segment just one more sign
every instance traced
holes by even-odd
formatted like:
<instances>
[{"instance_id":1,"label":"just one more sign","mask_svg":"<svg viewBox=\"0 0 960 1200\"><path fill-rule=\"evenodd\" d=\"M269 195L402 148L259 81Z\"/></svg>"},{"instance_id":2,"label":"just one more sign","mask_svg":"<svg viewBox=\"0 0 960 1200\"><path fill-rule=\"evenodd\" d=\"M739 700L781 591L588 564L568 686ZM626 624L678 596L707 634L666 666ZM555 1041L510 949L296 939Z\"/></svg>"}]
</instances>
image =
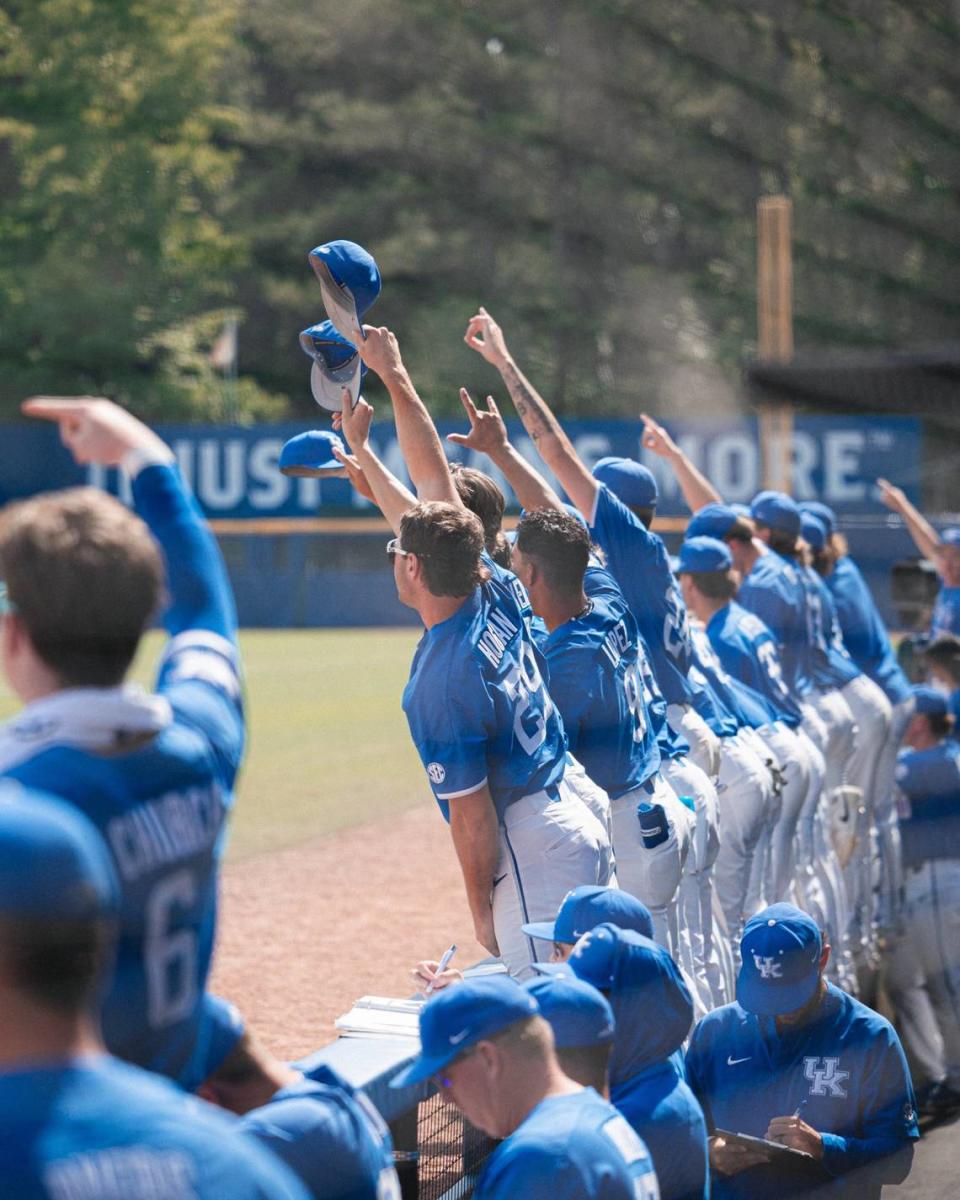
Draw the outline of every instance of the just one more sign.
<instances>
[{"instance_id":1,"label":"just one more sign","mask_svg":"<svg viewBox=\"0 0 960 1200\"><path fill-rule=\"evenodd\" d=\"M362 514L371 508L345 481L289 478L280 474L277 463L283 442L307 428L299 423L247 428L211 426L159 426L158 431L173 447L182 471L207 515L214 518L302 517L314 515L319 508ZM878 512L874 479L883 474L915 494L920 483L921 427L914 419L852 417L801 417L796 420L792 446L794 493L798 499L821 499L845 513ZM672 435L728 501L748 501L764 483L757 421L747 418L737 422L670 421ZM129 499L127 484L116 471L93 468L81 473L61 450L51 430L17 426L4 432L10 458L0 468L0 487L8 497L86 481ZM660 513L682 515L686 510L669 465L642 450L640 422L580 420L565 425L580 455L590 465L609 454L640 458L656 473L661 491ZM392 424L374 425L372 440L387 466L404 481L408 479ZM535 449L518 422L508 422L511 437L521 454L541 468ZM444 441L449 456L495 474L488 459ZM463 422L440 422L440 435L465 429ZM17 435L21 435L20 455L14 454ZM515 498L501 477L511 505Z\"/></svg>"}]
</instances>

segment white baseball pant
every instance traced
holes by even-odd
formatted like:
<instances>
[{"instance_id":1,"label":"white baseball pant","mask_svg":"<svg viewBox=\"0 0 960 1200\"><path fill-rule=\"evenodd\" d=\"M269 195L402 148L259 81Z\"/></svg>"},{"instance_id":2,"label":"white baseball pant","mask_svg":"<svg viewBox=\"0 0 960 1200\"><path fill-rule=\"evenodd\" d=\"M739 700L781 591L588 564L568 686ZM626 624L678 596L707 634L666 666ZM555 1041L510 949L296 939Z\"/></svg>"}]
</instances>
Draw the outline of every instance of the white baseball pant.
<instances>
[{"instance_id":1,"label":"white baseball pant","mask_svg":"<svg viewBox=\"0 0 960 1200\"><path fill-rule=\"evenodd\" d=\"M690 748L689 758L706 773L711 780L717 780L720 767L720 740L690 704L668 704L666 714L668 723L673 731L681 735L689 742Z\"/></svg>"},{"instance_id":2,"label":"white baseball pant","mask_svg":"<svg viewBox=\"0 0 960 1200\"><path fill-rule=\"evenodd\" d=\"M510 974L519 979L532 977L531 963L549 956L550 944L532 939L522 933L521 924L553 921L565 895L571 889L585 884L609 885L611 859L606 831L563 779L553 795L544 790L516 800L505 811L500 828L501 851L493 889L493 919L500 955Z\"/></svg>"},{"instance_id":3,"label":"white baseball pant","mask_svg":"<svg viewBox=\"0 0 960 1200\"><path fill-rule=\"evenodd\" d=\"M878 838L877 923L880 937L897 928L903 884L900 837L894 783L897 755L908 725L915 712L915 701L912 695L893 707L890 732L880 754L875 785L876 805L875 816Z\"/></svg>"}]
</instances>

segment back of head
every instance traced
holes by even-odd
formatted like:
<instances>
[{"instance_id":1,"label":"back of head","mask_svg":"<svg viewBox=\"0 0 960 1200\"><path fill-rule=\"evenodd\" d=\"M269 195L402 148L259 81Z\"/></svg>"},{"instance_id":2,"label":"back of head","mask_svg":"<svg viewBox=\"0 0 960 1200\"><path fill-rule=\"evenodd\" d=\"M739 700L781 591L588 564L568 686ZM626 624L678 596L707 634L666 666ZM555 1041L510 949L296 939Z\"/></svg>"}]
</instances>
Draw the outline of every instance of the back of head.
<instances>
[{"instance_id":1,"label":"back of head","mask_svg":"<svg viewBox=\"0 0 960 1200\"><path fill-rule=\"evenodd\" d=\"M112 686L123 680L140 638L159 606L163 583L163 570L159 553L144 523L115 499L91 487L44 495L8 506L0 516L0 576L5 580L11 609L24 626L36 653L66 686Z\"/></svg>"},{"instance_id":2,"label":"back of head","mask_svg":"<svg viewBox=\"0 0 960 1200\"><path fill-rule=\"evenodd\" d=\"M541 1013L551 1027L560 1067L568 1077L603 1094L608 1086L607 1072L615 1031L613 1012L607 999L593 986L571 975L540 975L524 985L536 997Z\"/></svg>"},{"instance_id":3,"label":"back of head","mask_svg":"<svg viewBox=\"0 0 960 1200\"><path fill-rule=\"evenodd\" d=\"M801 515L800 510L792 498L781 492L769 490L758 493L751 503L751 515L758 529L767 532L768 544L778 553L786 557L794 557L798 551L797 542L801 532Z\"/></svg>"},{"instance_id":4,"label":"back of head","mask_svg":"<svg viewBox=\"0 0 960 1200\"><path fill-rule=\"evenodd\" d=\"M612 456L600 459L593 468L593 476L639 517L643 524L649 525L653 518L658 500L658 486L653 473L644 465L632 459Z\"/></svg>"},{"instance_id":5,"label":"back of head","mask_svg":"<svg viewBox=\"0 0 960 1200\"><path fill-rule=\"evenodd\" d=\"M0 974L8 988L28 1004L66 1018L82 1017L91 1008L102 985L114 951L119 890L109 853L96 828L71 806L55 798L8 781L0 784Z\"/></svg>"},{"instance_id":6,"label":"back of head","mask_svg":"<svg viewBox=\"0 0 960 1200\"><path fill-rule=\"evenodd\" d=\"M955 687L960 688L960 638L952 634L943 634L932 640L923 651L923 660L928 667L937 668L939 672L953 683Z\"/></svg>"},{"instance_id":7,"label":"back of head","mask_svg":"<svg viewBox=\"0 0 960 1200\"><path fill-rule=\"evenodd\" d=\"M485 545L481 521L471 512L441 500L416 504L402 516L400 530L400 541L405 551L416 555L422 564L424 582L431 593L437 596L463 597L469 595L487 576L480 559Z\"/></svg>"},{"instance_id":8,"label":"back of head","mask_svg":"<svg viewBox=\"0 0 960 1200\"><path fill-rule=\"evenodd\" d=\"M509 567L510 547L502 531L502 523L506 502L504 494L492 478L480 471L452 462L451 467L452 477L459 496L464 505L479 518L483 527L486 550L498 565Z\"/></svg>"},{"instance_id":9,"label":"back of head","mask_svg":"<svg viewBox=\"0 0 960 1200\"><path fill-rule=\"evenodd\" d=\"M584 576L589 562L591 542L589 533L583 522L561 509L542 508L530 511L524 515L517 528L516 548L534 563L542 574L545 582L553 590L568 593L582 590Z\"/></svg>"},{"instance_id":10,"label":"back of head","mask_svg":"<svg viewBox=\"0 0 960 1200\"><path fill-rule=\"evenodd\" d=\"M693 1003L678 968L667 950L642 935L604 923L580 939L568 963L578 978L590 983L609 997L616 1024L614 1049L610 1065L611 1089L626 1085L632 1078L651 1067L662 1063L682 1045L693 1021Z\"/></svg>"}]
</instances>

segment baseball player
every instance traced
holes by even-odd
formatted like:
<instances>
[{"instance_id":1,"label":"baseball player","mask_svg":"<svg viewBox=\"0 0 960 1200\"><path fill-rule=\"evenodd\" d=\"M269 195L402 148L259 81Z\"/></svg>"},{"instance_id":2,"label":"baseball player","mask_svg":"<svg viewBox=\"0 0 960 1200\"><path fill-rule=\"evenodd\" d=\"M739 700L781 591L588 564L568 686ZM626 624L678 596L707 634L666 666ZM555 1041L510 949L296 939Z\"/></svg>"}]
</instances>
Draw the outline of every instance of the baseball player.
<instances>
[{"instance_id":1,"label":"baseball player","mask_svg":"<svg viewBox=\"0 0 960 1200\"><path fill-rule=\"evenodd\" d=\"M383 378L392 399L401 449L422 499L420 503L385 470L368 443L371 408L362 400L352 411L346 399L341 427L368 484L398 536L388 544L400 601L418 610L426 629L415 655L402 702L412 735L458 854L478 940L519 976L529 971L538 947L519 930L522 923L550 918L571 886L609 882L610 858L606 832L565 782L565 739L562 721L543 681L543 659L532 639L526 618L528 598L516 577L496 565L485 552L481 523L459 500L434 425L405 372L394 335L371 326L360 349L366 364Z\"/></svg>"},{"instance_id":2,"label":"baseball player","mask_svg":"<svg viewBox=\"0 0 960 1200\"><path fill-rule=\"evenodd\" d=\"M694 690L687 679L691 656L685 611L670 570L668 558L662 540L648 529L657 498L655 479L642 465L624 459L600 460L593 475L582 461L550 409L518 369L507 348L502 330L483 308L470 321L465 336L466 343L499 371L523 424L544 461L588 523L592 536L606 555L608 569L620 585L652 657L653 672L669 705L669 721L688 741L694 761L713 777L718 771L716 739L692 705Z\"/></svg>"},{"instance_id":3,"label":"baseball player","mask_svg":"<svg viewBox=\"0 0 960 1200\"><path fill-rule=\"evenodd\" d=\"M830 949L813 919L791 905L777 904L759 912L747 923L742 940L736 1002L703 1017L694 1030L686 1056L687 1077L704 1110L710 1137L713 1195L718 1200L749 1200L814 1195L880 1200L882 1184L901 1182L909 1172L917 1130L914 1101L906 1061L896 1033L886 1020L824 979ZM783 1160L758 1147L748 1147L724 1135L745 1133L810 1155L809 1161Z\"/></svg>"},{"instance_id":4,"label":"baseball player","mask_svg":"<svg viewBox=\"0 0 960 1200\"><path fill-rule=\"evenodd\" d=\"M928 686L914 687L916 712L909 725L897 769L898 802L905 877L905 896L902 922L889 953L886 976L887 988L896 1009L905 1041L925 1080L919 1095L921 1110L936 1116L960 1106L960 861L960 748L950 735L954 726L943 695Z\"/></svg>"},{"instance_id":5,"label":"baseball player","mask_svg":"<svg viewBox=\"0 0 960 1200\"><path fill-rule=\"evenodd\" d=\"M950 634L944 634L930 642L923 651L922 661L927 672L930 685L946 697L948 713L954 718L955 726L960 717L960 637Z\"/></svg>"},{"instance_id":6,"label":"baseball player","mask_svg":"<svg viewBox=\"0 0 960 1200\"><path fill-rule=\"evenodd\" d=\"M678 1055L693 1022L693 1003L677 968L664 949L641 935L605 922L581 937L566 964L543 964L537 969L551 974L571 970L576 978L592 985L608 996L615 1019L614 1047L610 1062L610 1099L648 1146L657 1175L663 1200L702 1200L708 1193L706 1130L702 1110L685 1082Z\"/></svg>"},{"instance_id":7,"label":"baseball player","mask_svg":"<svg viewBox=\"0 0 960 1200\"><path fill-rule=\"evenodd\" d=\"M426 1003L420 1013L421 1054L390 1083L393 1087L415 1085L429 1078L472 1124L501 1141L484 1165L472 1195L478 1200L513 1200L520 1195L531 1200L658 1200L659 1190L647 1148L621 1115L594 1091L563 1075L557 1060L552 1031L541 1013L535 996L508 977L490 976L469 980L441 992Z\"/></svg>"},{"instance_id":8,"label":"baseball player","mask_svg":"<svg viewBox=\"0 0 960 1200\"><path fill-rule=\"evenodd\" d=\"M116 970L101 1012L107 1045L116 1055L194 1087L207 1072L192 1056L203 1021L203 998L214 942L218 869L233 786L244 748L244 725L233 597L216 542L180 477L169 448L143 424L107 400L41 398L23 406L28 415L58 422L63 440L79 462L124 467L131 480L136 515L94 489L74 489L10 505L0 517L0 573L7 586L2 629L4 668L8 681L26 707L0 730L0 774L66 797L97 825L111 850L122 886L122 926ZM169 600L162 615L168 636L154 695L123 682L141 636L160 607L165 573Z\"/></svg>"},{"instance_id":9,"label":"baseball player","mask_svg":"<svg viewBox=\"0 0 960 1200\"><path fill-rule=\"evenodd\" d=\"M933 563L941 580L941 586L932 615L930 635L936 637L945 633L960 635L960 528L949 528L939 534L901 490L880 477L877 481L882 503L902 517L915 544L922 555Z\"/></svg>"},{"instance_id":10,"label":"baseball player","mask_svg":"<svg viewBox=\"0 0 960 1200\"><path fill-rule=\"evenodd\" d=\"M563 1073L575 1082L592 1089L605 1100L609 1100L609 1084L608 1067L615 1034L615 1023L611 1005L599 990L571 975L559 976L538 976L524 983L526 990L535 998L541 1014L551 1027L557 1059Z\"/></svg>"},{"instance_id":11,"label":"baseball player","mask_svg":"<svg viewBox=\"0 0 960 1200\"><path fill-rule=\"evenodd\" d=\"M846 677L846 681L837 685L856 723L856 736L845 766L845 778L860 794L862 801L856 808L853 850L844 867L844 877L851 920L850 937L861 975L861 995L870 993L869 983L876 963L876 920L873 873L878 837L875 824L877 767L885 744L889 739L892 711L883 691L857 667L845 648L832 594L823 579L812 566L803 564L802 571L808 590L811 614L818 611L825 647L818 647L818 655L825 648L829 666L824 679ZM804 541L814 554L824 551L827 536L825 526L813 513L801 513L801 530ZM817 680L822 677L816 666Z\"/></svg>"},{"instance_id":12,"label":"baseball player","mask_svg":"<svg viewBox=\"0 0 960 1200\"><path fill-rule=\"evenodd\" d=\"M860 670L882 689L891 707L890 728L877 757L874 787L874 818L878 836L879 878L877 893L877 920L880 934L888 932L895 926L902 880L896 810L893 801L894 772L897 752L913 713L913 697L910 684L899 665L886 628L870 591L858 567L849 554L845 538L837 531L835 513L827 506L818 502L803 502L800 509L811 512L824 523L827 540L822 550L814 551L814 566L824 579L833 597L844 645Z\"/></svg>"},{"instance_id":13,"label":"baseball player","mask_svg":"<svg viewBox=\"0 0 960 1200\"><path fill-rule=\"evenodd\" d=\"M0 1055L0 1185L4 1195L19 1200L119 1200L150 1196L173 1200L306 1200L307 1192L281 1162L238 1131L235 1121L184 1095L167 1081L109 1056L100 1040L97 1001L112 963L123 907L111 857L96 829L75 807L8 781L0 784L0 1017L4 1036Z\"/></svg>"}]
</instances>

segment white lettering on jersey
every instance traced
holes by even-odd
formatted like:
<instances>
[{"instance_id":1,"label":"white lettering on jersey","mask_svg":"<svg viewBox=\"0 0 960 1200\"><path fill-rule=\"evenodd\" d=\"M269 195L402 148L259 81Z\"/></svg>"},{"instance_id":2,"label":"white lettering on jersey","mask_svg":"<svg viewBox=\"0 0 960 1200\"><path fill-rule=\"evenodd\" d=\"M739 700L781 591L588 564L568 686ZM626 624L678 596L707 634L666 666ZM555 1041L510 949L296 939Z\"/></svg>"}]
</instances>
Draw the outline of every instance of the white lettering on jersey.
<instances>
[{"instance_id":1,"label":"white lettering on jersey","mask_svg":"<svg viewBox=\"0 0 960 1200\"><path fill-rule=\"evenodd\" d=\"M518 627L502 612L495 608L491 610L488 622L483 631L478 642L478 648L494 667L499 667L508 643L518 633Z\"/></svg>"},{"instance_id":2,"label":"white lettering on jersey","mask_svg":"<svg viewBox=\"0 0 960 1200\"><path fill-rule=\"evenodd\" d=\"M219 835L224 815L224 805L220 788L216 784L206 787L192 788L182 792L170 792L155 800L149 801L111 819L107 826L107 836L124 881L130 882L161 867L189 858L213 845Z\"/></svg>"},{"instance_id":3,"label":"white lettering on jersey","mask_svg":"<svg viewBox=\"0 0 960 1200\"><path fill-rule=\"evenodd\" d=\"M623 656L629 648L630 643L625 623L622 619L605 635L602 645L602 649L614 668L618 667Z\"/></svg>"},{"instance_id":4,"label":"white lettering on jersey","mask_svg":"<svg viewBox=\"0 0 960 1200\"><path fill-rule=\"evenodd\" d=\"M846 1098L849 1092L840 1085L850 1077L850 1072L839 1069L840 1059L831 1057L804 1057L804 1076L812 1083L808 1093L813 1096L823 1096L830 1095L835 1097Z\"/></svg>"},{"instance_id":5,"label":"white lettering on jersey","mask_svg":"<svg viewBox=\"0 0 960 1200\"><path fill-rule=\"evenodd\" d=\"M168 1200L194 1197L196 1193L194 1165L189 1156L181 1151L156 1149L146 1146L112 1148L75 1156L52 1163L44 1170L44 1183L53 1200L132 1200Z\"/></svg>"}]
</instances>

